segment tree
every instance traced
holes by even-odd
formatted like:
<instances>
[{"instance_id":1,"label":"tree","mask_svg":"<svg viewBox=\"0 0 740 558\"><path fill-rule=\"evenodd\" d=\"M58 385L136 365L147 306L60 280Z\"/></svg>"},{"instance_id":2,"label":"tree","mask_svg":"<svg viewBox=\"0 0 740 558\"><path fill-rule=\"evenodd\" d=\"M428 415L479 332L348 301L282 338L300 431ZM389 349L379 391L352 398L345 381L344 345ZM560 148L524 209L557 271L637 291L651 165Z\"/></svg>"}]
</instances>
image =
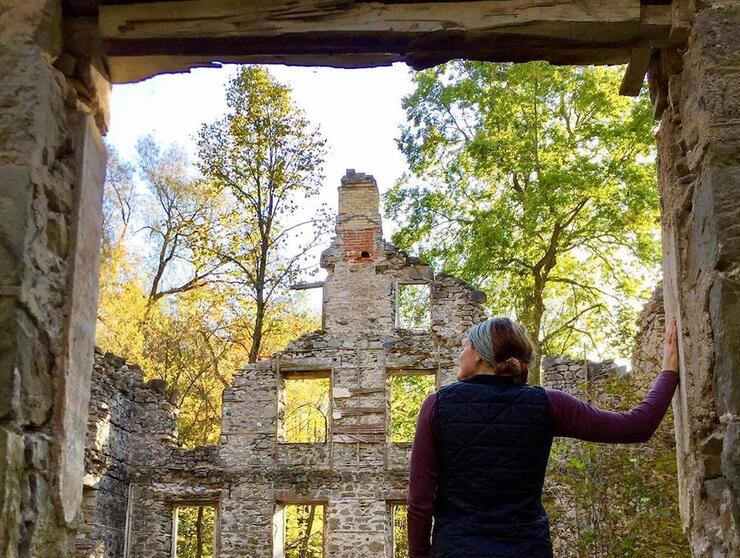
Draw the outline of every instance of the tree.
<instances>
[{"instance_id":1,"label":"tree","mask_svg":"<svg viewBox=\"0 0 740 558\"><path fill-rule=\"evenodd\" d=\"M189 162L183 150L177 146L162 147L150 136L145 136L137 141L138 170L147 188L150 200L149 214L144 227L149 233L156 247L153 256L154 272L151 277L148 295L148 302L150 306L164 296L185 292L205 286L210 281L216 280L225 261L208 248L211 236L217 230L221 216L222 196L205 181L188 177Z\"/></svg>"},{"instance_id":2,"label":"tree","mask_svg":"<svg viewBox=\"0 0 740 558\"><path fill-rule=\"evenodd\" d=\"M141 366L146 378L164 378L179 405L178 439L186 447L218 442L221 422L221 391L230 384L234 372L246 364L282 348L288 340L316 327L318 318L299 309L300 297L284 289L301 270L302 257L317 241L321 228L311 230L315 234L303 243L296 233L322 215L321 207L304 221L294 219L300 202L315 194L320 177L320 154L323 143L289 99L289 92L255 69L254 75L265 80L247 80L256 92L251 102L270 101L253 109L252 125L241 121L238 110L230 116L240 121L226 126L229 116L210 128L227 134L223 137L208 136L200 145L234 144L234 166L224 170L232 173L250 172L250 178L233 185L224 183L220 175L197 175L181 147L160 145L149 135L137 141L137 157L134 165L113 156L105 190L106 236L101 264L97 344ZM233 103L247 93L232 91ZM249 166L239 157L245 157L255 165ZM258 113L265 118L257 124Z\"/></svg>"},{"instance_id":3,"label":"tree","mask_svg":"<svg viewBox=\"0 0 740 558\"><path fill-rule=\"evenodd\" d=\"M177 529L176 554L177 558L214 558L214 543L216 524L216 510L214 506L204 505L195 506L177 506L177 513L178 524Z\"/></svg>"},{"instance_id":4,"label":"tree","mask_svg":"<svg viewBox=\"0 0 740 558\"><path fill-rule=\"evenodd\" d=\"M324 506L320 504L300 504L296 505L286 505L284 510L285 526L285 546L284 550L286 558L320 558L324 556L324 539L323 535L324 525Z\"/></svg>"},{"instance_id":5,"label":"tree","mask_svg":"<svg viewBox=\"0 0 740 558\"><path fill-rule=\"evenodd\" d=\"M233 202L233 209L226 218L228 222L213 247L214 254L230 263L232 271L231 281L243 287L254 303L254 319L252 323L249 363L258 359L263 341L266 316L273 302L280 298L286 286L306 270L301 267L307 254L319 241L328 221L323 206L296 217L299 209L318 193L322 178L324 140L292 101L289 88L279 83L262 67L248 66L239 70L228 86L227 95L228 114L214 123L202 126L199 136L200 170L207 181L221 191L227 192Z\"/></svg>"},{"instance_id":6,"label":"tree","mask_svg":"<svg viewBox=\"0 0 740 558\"><path fill-rule=\"evenodd\" d=\"M126 236L135 205L134 166L121 159L116 149L112 145L107 145L108 158L102 212L102 227L103 231L102 240L102 251L105 256L116 248Z\"/></svg>"},{"instance_id":7,"label":"tree","mask_svg":"<svg viewBox=\"0 0 740 558\"><path fill-rule=\"evenodd\" d=\"M493 312L517 318L533 335L539 354L580 353L606 345L622 348L631 338L637 297L643 279L658 267L658 197L653 163L653 120L647 98L634 101L617 95L620 71L601 68L553 67L545 63L507 64L453 62L415 75L416 89L402 101L408 120L398 141L412 171L384 196L388 215L403 222L393 241L405 249L415 248L439 267L473 283L486 292ZM538 362L533 371L537 382Z\"/></svg>"}]
</instances>

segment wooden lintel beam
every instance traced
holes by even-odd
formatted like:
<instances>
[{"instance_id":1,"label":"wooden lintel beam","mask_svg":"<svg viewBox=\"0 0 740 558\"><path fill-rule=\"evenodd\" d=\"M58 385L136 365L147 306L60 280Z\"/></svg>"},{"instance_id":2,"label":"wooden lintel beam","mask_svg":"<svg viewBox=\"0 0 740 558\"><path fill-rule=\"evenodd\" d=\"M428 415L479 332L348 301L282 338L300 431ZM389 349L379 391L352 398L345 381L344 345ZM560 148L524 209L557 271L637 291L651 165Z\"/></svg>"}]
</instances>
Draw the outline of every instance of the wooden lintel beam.
<instances>
[{"instance_id":1,"label":"wooden lintel beam","mask_svg":"<svg viewBox=\"0 0 740 558\"><path fill-rule=\"evenodd\" d=\"M465 33L488 32L497 28L522 27L563 23L573 24L595 22L610 24L640 22L640 0L488 0L449 2L391 3L339 0L254 0L246 3L242 0L186 0L137 4L119 4L100 7L101 33L107 39L187 38L206 37L210 38L292 36L298 38L327 32L360 35L371 33L389 34L394 33L421 36L431 33L456 31Z\"/></svg>"},{"instance_id":2,"label":"wooden lintel beam","mask_svg":"<svg viewBox=\"0 0 740 558\"><path fill-rule=\"evenodd\" d=\"M316 282L304 282L296 283L290 286L290 290L306 290L318 288L323 288L325 281L318 281Z\"/></svg>"},{"instance_id":3,"label":"wooden lintel beam","mask_svg":"<svg viewBox=\"0 0 740 558\"><path fill-rule=\"evenodd\" d=\"M645 78L651 58L652 49L648 48L637 48L632 50L629 62L622 80L619 91L620 95L631 96L638 96Z\"/></svg>"},{"instance_id":4,"label":"wooden lintel beam","mask_svg":"<svg viewBox=\"0 0 740 558\"><path fill-rule=\"evenodd\" d=\"M668 41L673 15L671 6L642 6L639 0L503 0L394 2L346 0L187 0L133 4L104 5L100 8L99 21L114 84L135 81L157 74L225 63L275 63L353 68L386 65L400 61L420 70L458 57L476 60L521 62L544 59L556 64L614 64L627 62L631 49L650 46L657 48Z\"/></svg>"}]
</instances>

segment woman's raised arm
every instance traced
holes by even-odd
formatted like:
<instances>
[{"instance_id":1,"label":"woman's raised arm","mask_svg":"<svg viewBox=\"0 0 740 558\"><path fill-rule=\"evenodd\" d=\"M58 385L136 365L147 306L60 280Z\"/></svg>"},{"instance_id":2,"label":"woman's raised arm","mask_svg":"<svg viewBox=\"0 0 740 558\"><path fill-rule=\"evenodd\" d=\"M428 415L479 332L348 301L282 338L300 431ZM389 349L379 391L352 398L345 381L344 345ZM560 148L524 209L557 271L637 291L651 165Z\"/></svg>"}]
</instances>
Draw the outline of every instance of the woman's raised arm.
<instances>
[{"instance_id":1,"label":"woman's raised arm","mask_svg":"<svg viewBox=\"0 0 740 558\"><path fill-rule=\"evenodd\" d=\"M669 326L666 335L663 363L663 370L642 402L629 411L623 412L613 412L600 409L588 404L561 390L547 389L551 405L551 415L554 436L570 437L594 442L633 443L644 442L650 439L666 412L678 383L678 355L676 322L674 317Z\"/></svg>"}]
</instances>

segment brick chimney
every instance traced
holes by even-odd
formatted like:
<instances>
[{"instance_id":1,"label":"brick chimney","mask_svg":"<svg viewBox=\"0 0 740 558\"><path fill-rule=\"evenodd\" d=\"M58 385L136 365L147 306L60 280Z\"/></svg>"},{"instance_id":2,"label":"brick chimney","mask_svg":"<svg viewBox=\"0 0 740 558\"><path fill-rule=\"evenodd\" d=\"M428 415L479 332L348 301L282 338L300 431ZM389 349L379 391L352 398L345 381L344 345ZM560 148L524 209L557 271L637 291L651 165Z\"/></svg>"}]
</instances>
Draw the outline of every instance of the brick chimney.
<instances>
[{"instance_id":1,"label":"brick chimney","mask_svg":"<svg viewBox=\"0 0 740 558\"><path fill-rule=\"evenodd\" d=\"M383 245L382 234L382 225L379 207L379 193L377 184L373 176L355 172L355 169L348 169L341 181L339 192L338 212L336 227L336 234L341 240L344 260L358 263L374 261L381 250Z\"/></svg>"}]
</instances>

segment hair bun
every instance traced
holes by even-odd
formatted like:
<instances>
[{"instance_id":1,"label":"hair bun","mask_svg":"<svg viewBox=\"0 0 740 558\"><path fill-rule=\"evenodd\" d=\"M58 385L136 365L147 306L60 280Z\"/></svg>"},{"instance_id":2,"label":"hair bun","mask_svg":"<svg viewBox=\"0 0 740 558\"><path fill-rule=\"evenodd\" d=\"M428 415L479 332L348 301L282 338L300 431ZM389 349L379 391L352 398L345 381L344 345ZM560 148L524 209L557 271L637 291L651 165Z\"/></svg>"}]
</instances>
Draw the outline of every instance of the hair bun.
<instances>
[{"instance_id":1,"label":"hair bun","mask_svg":"<svg viewBox=\"0 0 740 558\"><path fill-rule=\"evenodd\" d=\"M516 357L511 357L504 361L497 363L494 370L495 374L503 376L510 376L522 381L526 381L528 373L528 366Z\"/></svg>"}]
</instances>

